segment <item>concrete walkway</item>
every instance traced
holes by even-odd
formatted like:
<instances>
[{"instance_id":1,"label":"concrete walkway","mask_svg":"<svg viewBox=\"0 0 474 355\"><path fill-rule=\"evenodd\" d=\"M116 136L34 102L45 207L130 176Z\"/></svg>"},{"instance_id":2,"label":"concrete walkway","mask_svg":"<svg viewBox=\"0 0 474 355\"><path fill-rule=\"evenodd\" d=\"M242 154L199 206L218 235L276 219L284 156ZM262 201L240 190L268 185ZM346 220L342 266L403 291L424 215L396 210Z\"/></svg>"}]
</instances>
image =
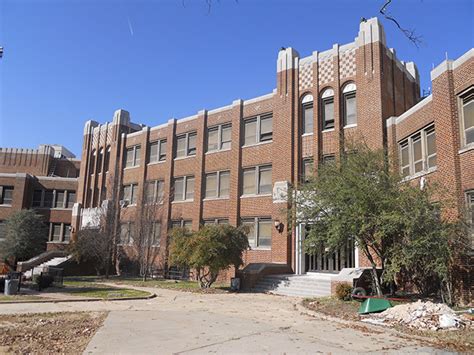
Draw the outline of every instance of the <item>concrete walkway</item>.
<instances>
[{"instance_id":1,"label":"concrete walkway","mask_svg":"<svg viewBox=\"0 0 474 355\"><path fill-rule=\"evenodd\" d=\"M302 299L260 294L198 294L152 288L137 288L157 293L158 297L150 300L134 301L81 303L0 305L0 314L33 312L84 311L110 311L104 325L94 336L85 353L112 354L132 354L231 353L287 354L300 353L360 353L371 352L394 353L434 353L435 349L423 346L408 337L402 337L391 331L378 327L358 325L356 329L349 325L313 317L301 311L298 305Z\"/></svg>"}]
</instances>

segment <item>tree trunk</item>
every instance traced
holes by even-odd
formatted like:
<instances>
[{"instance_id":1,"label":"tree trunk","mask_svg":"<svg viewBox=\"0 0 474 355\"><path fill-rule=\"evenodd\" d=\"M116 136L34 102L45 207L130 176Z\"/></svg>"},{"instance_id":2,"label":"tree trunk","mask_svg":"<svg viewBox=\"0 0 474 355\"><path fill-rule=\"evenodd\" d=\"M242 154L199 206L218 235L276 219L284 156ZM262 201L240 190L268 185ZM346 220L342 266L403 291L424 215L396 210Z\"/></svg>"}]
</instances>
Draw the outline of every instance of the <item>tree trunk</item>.
<instances>
[{"instance_id":1,"label":"tree trunk","mask_svg":"<svg viewBox=\"0 0 474 355\"><path fill-rule=\"evenodd\" d=\"M377 266L367 246L364 246L364 251L368 260L370 261L372 268L372 278L376 288L377 295L381 297L383 294L381 286L380 280L377 274Z\"/></svg>"}]
</instances>

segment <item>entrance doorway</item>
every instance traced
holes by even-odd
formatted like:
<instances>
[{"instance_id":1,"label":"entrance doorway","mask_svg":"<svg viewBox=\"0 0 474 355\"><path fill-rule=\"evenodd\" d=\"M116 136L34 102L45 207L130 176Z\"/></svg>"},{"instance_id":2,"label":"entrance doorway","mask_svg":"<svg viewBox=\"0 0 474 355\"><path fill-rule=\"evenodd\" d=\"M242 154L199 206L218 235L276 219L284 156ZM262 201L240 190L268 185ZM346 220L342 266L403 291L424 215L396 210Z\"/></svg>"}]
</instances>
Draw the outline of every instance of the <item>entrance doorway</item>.
<instances>
[{"instance_id":1,"label":"entrance doorway","mask_svg":"<svg viewBox=\"0 0 474 355\"><path fill-rule=\"evenodd\" d=\"M352 268L356 267L356 250L354 240L352 237L344 247L332 253L328 252L324 246L321 246L315 254L309 254L304 251L303 243L310 226L301 224L297 229L296 248L296 274L303 274L308 272L327 273L338 273L344 268Z\"/></svg>"}]
</instances>

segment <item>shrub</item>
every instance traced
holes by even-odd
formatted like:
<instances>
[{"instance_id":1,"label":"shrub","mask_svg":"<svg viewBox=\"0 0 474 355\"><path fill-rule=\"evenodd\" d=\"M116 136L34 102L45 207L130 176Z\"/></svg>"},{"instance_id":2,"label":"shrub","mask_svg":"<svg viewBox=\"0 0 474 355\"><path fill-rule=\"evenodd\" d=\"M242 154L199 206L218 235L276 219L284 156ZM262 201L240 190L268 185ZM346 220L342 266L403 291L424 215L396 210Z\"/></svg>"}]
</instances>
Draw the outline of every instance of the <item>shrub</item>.
<instances>
[{"instance_id":1,"label":"shrub","mask_svg":"<svg viewBox=\"0 0 474 355\"><path fill-rule=\"evenodd\" d=\"M53 276L41 274L40 275L36 275L34 279L34 283L38 286L38 290L41 291L43 289L50 287L54 281L54 280Z\"/></svg>"},{"instance_id":2,"label":"shrub","mask_svg":"<svg viewBox=\"0 0 474 355\"><path fill-rule=\"evenodd\" d=\"M351 299L352 286L346 283L339 283L336 287L335 294L336 292L336 297L340 300L342 300L347 301Z\"/></svg>"}]
</instances>

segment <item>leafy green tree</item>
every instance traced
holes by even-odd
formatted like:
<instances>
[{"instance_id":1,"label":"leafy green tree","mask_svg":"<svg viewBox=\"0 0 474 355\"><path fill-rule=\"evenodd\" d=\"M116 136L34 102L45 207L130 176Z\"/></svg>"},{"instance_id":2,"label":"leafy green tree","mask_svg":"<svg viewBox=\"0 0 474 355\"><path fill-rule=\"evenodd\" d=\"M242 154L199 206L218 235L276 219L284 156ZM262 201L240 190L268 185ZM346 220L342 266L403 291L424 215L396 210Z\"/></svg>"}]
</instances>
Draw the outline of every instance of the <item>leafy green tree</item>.
<instances>
[{"instance_id":1,"label":"leafy green tree","mask_svg":"<svg viewBox=\"0 0 474 355\"><path fill-rule=\"evenodd\" d=\"M110 253L110 239L106 233L106 232L101 229L82 229L77 234L77 240L69 245L69 251L74 259L79 263L83 262L92 264L96 271L97 275L104 273L108 276L107 271L110 267L111 262Z\"/></svg>"},{"instance_id":2,"label":"leafy green tree","mask_svg":"<svg viewBox=\"0 0 474 355\"><path fill-rule=\"evenodd\" d=\"M46 244L48 237L48 232L42 216L31 210L21 210L11 215L6 221L6 236L4 241L0 242L0 258L11 263L12 261L14 266L19 261L24 261L36 256L46 250Z\"/></svg>"},{"instance_id":3,"label":"leafy green tree","mask_svg":"<svg viewBox=\"0 0 474 355\"><path fill-rule=\"evenodd\" d=\"M170 261L172 265L183 267L190 267L196 271L199 282L201 288L209 288L216 280L220 272L227 269L232 266L237 268L244 263L242 257L244 251L248 248L248 241L245 227L235 227L228 225L211 225L209 226L203 226L199 231L192 233L182 228L173 229L171 237L172 239L170 247Z\"/></svg>"},{"instance_id":4,"label":"leafy green tree","mask_svg":"<svg viewBox=\"0 0 474 355\"><path fill-rule=\"evenodd\" d=\"M447 280L450 266L453 260L451 243L455 236L456 225L440 218L441 203L433 204L440 195L435 188L429 187L422 189L416 184L404 183L399 174L387 168L388 164L387 156L383 150L371 150L366 145L359 143L348 147L347 151L355 151L342 157L338 164L326 164L319 169L318 174L297 192L295 207L298 221L312 225L304 242L307 253L317 253L323 245L331 253L345 246L350 238L355 238L356 245L369 261L372 267L372 275L377 293L382 296L382 283L400 277L415 284L421 293L428 294ZM384 270L381 278L377 272L377 265Z\"/></svg>"}]
</instances>

